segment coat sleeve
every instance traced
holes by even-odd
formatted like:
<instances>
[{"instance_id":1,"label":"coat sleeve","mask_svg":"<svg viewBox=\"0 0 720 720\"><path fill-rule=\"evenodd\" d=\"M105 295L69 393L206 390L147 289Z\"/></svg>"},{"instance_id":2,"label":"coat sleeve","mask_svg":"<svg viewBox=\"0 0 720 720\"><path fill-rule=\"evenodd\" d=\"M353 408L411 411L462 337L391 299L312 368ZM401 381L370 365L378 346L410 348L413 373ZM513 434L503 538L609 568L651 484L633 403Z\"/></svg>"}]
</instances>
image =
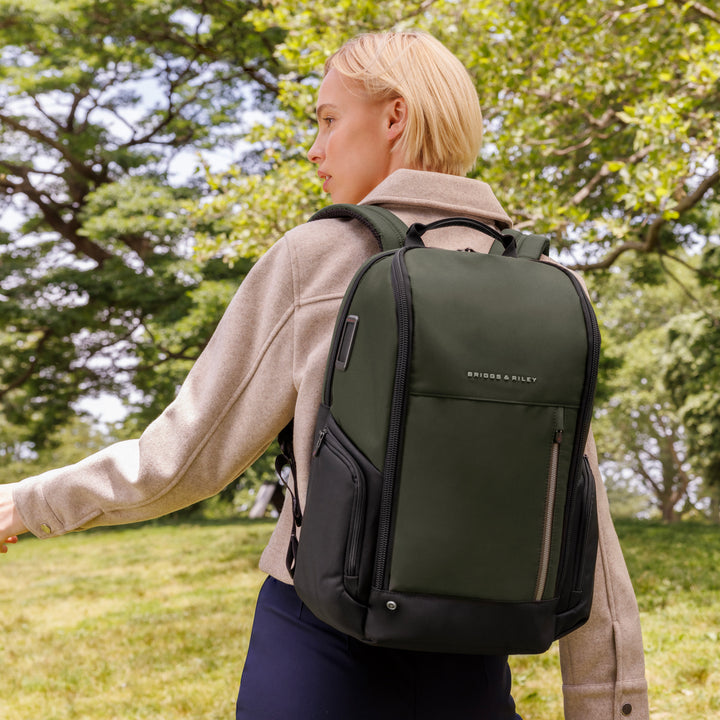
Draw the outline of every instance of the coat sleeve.
<instances>
[{"instance_id":1,"label":"coat sleeve","mask_svg":"<svg viewBox=\"0 0 720 720\"><path fill-rule=\"evenodd\" d=\"M587 452L596 482L599 531L599 541L592 610L587 623L560 641L560 654L563 682L565 716L567 720L605 720L628 718L632 720L648 720L649 712L643 646L637 602L618 539L610 515L607 495L600 475L596 447L591 433L588 441Z\"/></svg>"},{"instance_id":2,"label":"coat sleeve","mask_svg":"<svg viewBox=\"0 0 720 720\"><path fill-rule=\"evenodd\" d=\"M117 443L72 466L49 471L16 484L13 497L27 529L41 538L96 526L130 523L164 515L217 493L259 457L277 433L293 415L296 393L293 378L293 348L294 298L293 275L287 243L282 240L263 256L242 283L211 339L184 382L174 402L148 427L139 439Z\"/></svg>"}]
</instances>

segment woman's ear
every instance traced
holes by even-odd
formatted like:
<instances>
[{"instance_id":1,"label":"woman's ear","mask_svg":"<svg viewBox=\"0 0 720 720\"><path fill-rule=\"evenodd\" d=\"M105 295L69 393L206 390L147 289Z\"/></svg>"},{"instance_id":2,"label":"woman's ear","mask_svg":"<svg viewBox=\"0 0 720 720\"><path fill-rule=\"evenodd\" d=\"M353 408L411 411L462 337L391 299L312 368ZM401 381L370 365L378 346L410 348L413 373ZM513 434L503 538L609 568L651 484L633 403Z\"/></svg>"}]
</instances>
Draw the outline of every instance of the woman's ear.
<instances>
[{"instance_id":1,"label":"woman's ear","mask_svg":"<svg viewBox=\"0 0 720 720\"><path fill-rule=\"evenodd\" d=\"M399 138L404 131L407 124L408 114L407 105L405 99L401 97L390 101L388 109L387 125L388 131L388 138L392 143Z\"/></svg>"}]
</instances>

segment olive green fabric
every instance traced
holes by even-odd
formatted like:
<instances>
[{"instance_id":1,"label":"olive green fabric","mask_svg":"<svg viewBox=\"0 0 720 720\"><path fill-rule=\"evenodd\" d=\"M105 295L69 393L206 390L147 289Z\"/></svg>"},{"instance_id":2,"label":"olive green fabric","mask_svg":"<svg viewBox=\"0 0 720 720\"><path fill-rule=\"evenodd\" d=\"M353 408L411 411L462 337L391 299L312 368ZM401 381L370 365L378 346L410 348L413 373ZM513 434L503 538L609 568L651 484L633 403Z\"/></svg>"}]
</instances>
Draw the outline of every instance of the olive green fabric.
<instances>
[{"instance_id":1,"label":"olive green fabric","mask_svg":"<svg viewBox=\"0 0 720 720\"><path fill-rule=\"evenodd\" d=\"M389 278L391 257L387 256L374 264L370 272L364 272L362 290L355 295L347 313L358 318L356 334L346 370L342 371L335 370L331 362L329 370L333 371L332 404L334 418L347 435L352 438L356 446L378 469L382 469L385 450L397 348L397 323L392 309L394 305L393 293Z\"/></svg>"},{"instance_id":2,"label":"olive green fabric","mask_svg":"<svg viewBox=\"0 0 720 720\"><path fill-rule=\"evenodd\" d=\"M536 260L548 248L544 238L515 236L521 251L517 257L425 247L415 240L397 250L387 249L367 261L352 280L340 309L328 361L295 580L298 593L319 618L358 638L397 647L474 652L538 652L588 619L597 542L594 485L581 455L587 438L599 339L591 309L575 279L558 266ZM347 214L375 226L379 215L334 206L332 216ZM398 224L381 217L383 229L373 228L376 237L387 231L397 236ZM499 237L495 229L455 217L453 221ZM459 615L448 638L446 620L455 607ZM426 227L439 233L449 221Z\"/></svg>"}]
</instances>

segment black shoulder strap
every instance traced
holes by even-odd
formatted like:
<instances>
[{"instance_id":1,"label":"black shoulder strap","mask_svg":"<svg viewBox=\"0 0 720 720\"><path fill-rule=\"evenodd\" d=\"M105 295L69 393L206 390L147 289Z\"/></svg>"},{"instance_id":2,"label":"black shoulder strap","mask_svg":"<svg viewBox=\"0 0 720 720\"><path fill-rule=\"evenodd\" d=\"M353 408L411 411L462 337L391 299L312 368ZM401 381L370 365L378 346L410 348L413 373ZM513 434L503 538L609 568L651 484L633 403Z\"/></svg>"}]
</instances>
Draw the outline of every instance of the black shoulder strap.
<instances>
[{"instance_id":1,"label":"black shoulder strap","mask_svg":"<svg viewBox=\"0 0 720 720\"><path fill-rule=\"evenodd\" d=\"M329 218L350 219L358 220L371 230L378 243L380 251L402 248L407 231L406 225L390 211L378 206L367 205L335 204L320 210L311 217L310 221ZM286 558L286 566L290 575L294 576L296 558L298 545L297 530L302 524L302 510L300 505L293 445L293 420L280 433L278 437L280 452L275 461L275 468L279 481L284 484L291 498L292 504L293 525ZM289 479L284 471L285 467L289 468ZM292 479L292 488L289 484Z\"/></svg>"},{"instance_id":2,"label":"black shoulder strap","mask_svg":"<svg viewBox=\"0 0 720 720\"><path fill-rule=\"evenodd\" d=\"M550 242L548 238L544 236L528 233L524 233L520 231L512 229L504 229L501 233L515 238L517 249L517 257L521 257L533 259L539 259L541 255L549 255ZM501 255L504 249L500 242L495 241L489 253Z\"/></svg>"},{"instance_id":3,"label":"black shoulder strap","mask_svg":"<svg viewBox=\"0 0 720 720\"><path fill-rule=\"evenodd\" d=\"M317 212L311 217L310 221L329 218L352 219L358 220L371 230L379 245L380 251L401 248L403 244L408 227L392 212L380 206L368 205L334 204L326 207Z\"/></svg>"},{"instance_id":4,"label":"black shoulder strap","mask_svg":"<svg viewBox=\"0 0 720 720\"><path fill-rule=\"evenodd\" d=\"M278 436L278 442L280 449L280 453L275 459L275 471L279 482L286 487L287 493L291 496L293 524L286 557L286 566L290 575L294 577L295 563L298 545L297 530L302 524L302 512L299 499L299 492L297 480L297 472L293 447L293 436L294 422L292 419L280 432ZM284 471L287 466L292 481L292 488L287 476Z\"/></svg>"}]
</instances>

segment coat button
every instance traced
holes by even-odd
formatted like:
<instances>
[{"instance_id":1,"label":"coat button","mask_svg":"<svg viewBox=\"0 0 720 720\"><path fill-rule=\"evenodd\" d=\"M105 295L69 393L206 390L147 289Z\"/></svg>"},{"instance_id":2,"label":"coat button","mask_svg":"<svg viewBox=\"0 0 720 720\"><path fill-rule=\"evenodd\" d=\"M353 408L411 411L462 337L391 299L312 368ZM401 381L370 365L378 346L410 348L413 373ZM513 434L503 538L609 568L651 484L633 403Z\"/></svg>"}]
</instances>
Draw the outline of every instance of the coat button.
<instances>
[{"instance_id":1,"label":"coat button","mask_svg":"<svg viewBox=\"0 0 720 720\"><path fill-rule=\"evenodd\" d=\"M622 707L621 711L623 716L627 716L631 715L632 711L632 705L629 703L625 703Z\"/></svg>"},{"instance_id":2,"label":"coat button","mask_svg":"<svg viewBox=\"0 0 720 720\"><path fill-rule=\"evenodd\" d=\"M50 526L45 523L41 524L40 528L45 534L49 534L52 532Z\"/></svg>"}]
</instances>

